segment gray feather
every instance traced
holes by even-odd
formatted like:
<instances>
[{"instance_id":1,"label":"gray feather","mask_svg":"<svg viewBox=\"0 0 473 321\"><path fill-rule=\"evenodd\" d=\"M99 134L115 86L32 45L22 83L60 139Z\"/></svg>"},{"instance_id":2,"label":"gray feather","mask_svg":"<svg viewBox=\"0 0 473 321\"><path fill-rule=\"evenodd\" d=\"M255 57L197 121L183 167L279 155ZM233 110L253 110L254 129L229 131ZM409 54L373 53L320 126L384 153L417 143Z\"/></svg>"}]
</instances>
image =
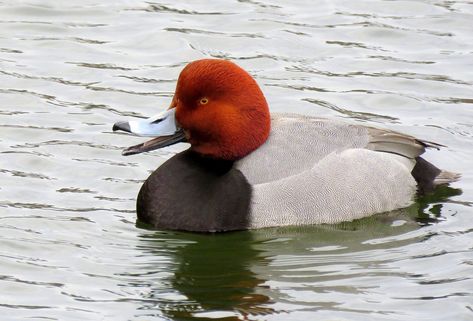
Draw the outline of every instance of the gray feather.
<instances>
[{"instance_id":1,"label":"gray feather","mask_svg":"<svg viewBox=\"0 0 473 321\"><path fill-rule=\"evenodd\" d=\"M236 168L242 172L253 187L253 198L251 208L251 227L255 228L268 226L331 223L346 221L407 206L411 204L416 191L416 182L411 173L415 163L415 158L422 154L428 146L437 148L441 145L417 139L411 136L387 130L326 119L284 114L274 114L272 120L272 130L267 142L255 151L235 164Z\"/></svg>"},{"instance_id":2,"label":"gray feather","mask_svg":"<svg viewBox=\"0 0 473 321\"><path fill-rule=\"evenodd\" d=\"M393 153L406 157L414 159L424 153L426 147L433 147L438 149L441 145L431 142L420 140L412 136L387 130L370 127L366 127L370 136L369 142L366 147L366 148L377 151Z\"/></svg>"}]
</instances>

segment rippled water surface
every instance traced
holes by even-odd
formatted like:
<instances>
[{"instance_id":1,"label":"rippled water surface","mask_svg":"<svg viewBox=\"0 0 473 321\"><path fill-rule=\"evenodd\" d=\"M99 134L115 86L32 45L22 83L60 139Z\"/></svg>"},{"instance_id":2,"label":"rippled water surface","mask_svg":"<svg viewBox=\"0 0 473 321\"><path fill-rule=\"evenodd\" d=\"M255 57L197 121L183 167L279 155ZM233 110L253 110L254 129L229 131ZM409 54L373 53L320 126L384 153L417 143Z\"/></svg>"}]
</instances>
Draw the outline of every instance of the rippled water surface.
<instances>
[{"instance_id":1,"label":"rippled water surface","mask_svg":"<svg viewBox=\"0 0 473 321\"><path fill-rule=\"evenodd\" d=\"M268 0L151 2L139 1L47 1L0 1L0 311L4 320L337 320L473 320L473 5L472 1L284 1ZM428 151L426 158L443 168L463 174L461 180L420 200L409 209L336 226L271 229L215 235L153 231L135 225L135 197L143 180L159 165L186 145L125 158L120 155L121 148L143 141L139 138L111 133L111 123L130 116L145 117L168 107L179 71L187 62L204 57L230 58L251 72L263 88L272 110L344 119L398 130L448 146L438 151Z\"/></svg>"}]
</instances>

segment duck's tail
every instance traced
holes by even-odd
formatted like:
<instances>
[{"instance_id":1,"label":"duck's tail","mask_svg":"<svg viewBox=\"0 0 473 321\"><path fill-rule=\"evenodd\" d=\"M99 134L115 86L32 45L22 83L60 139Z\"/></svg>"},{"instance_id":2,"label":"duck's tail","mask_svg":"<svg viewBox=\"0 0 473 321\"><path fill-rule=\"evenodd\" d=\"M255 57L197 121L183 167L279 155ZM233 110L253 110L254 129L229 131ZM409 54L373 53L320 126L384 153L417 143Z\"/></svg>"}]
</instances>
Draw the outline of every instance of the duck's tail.
<instances>
[{"instance_id":1,"label":"duck's tail","mask_svg":"<svg viewBox=\"0 0 473 321\"><path fill-rule=\"evenodd\" d=\"M450 183L456 181L460 178L460 174L447 171L441 170L429 162L425 160L421 157L416 157L416 164L411 172L416 181L417 181L419 193L424 194L432 191L436 186Z\"/></svg>"},{"instance_id":2,"label":"duck's tail","mask_svg":"<svg viewBox=\"0 0 473 321\"><path fill-rule=\"evenodd\" d=\"M450 171L441 170L440 172L435 178L433 182L434 185L439 185L448 184L452 182L458 181L461 176L459 173L449 172Z\"/></svg>"}]
</instances>

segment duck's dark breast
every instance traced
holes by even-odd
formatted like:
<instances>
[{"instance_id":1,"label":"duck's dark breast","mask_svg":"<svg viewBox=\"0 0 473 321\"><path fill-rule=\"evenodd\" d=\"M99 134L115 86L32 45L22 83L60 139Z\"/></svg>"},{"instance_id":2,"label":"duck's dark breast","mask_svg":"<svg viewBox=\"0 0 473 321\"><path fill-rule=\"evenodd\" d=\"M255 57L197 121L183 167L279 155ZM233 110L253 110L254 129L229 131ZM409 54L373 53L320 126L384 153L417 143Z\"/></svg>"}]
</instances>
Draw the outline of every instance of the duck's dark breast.
<instances>
[{"instance_id":1,"label":"duck's dark breast","mask_svg":"<svg viewBox=\"0 0 473 321\"><path fill-rule=\"evenodd\" d=\"M241 172L233 167L233 162L204 158L189 150L187 150L174 156L153 172L143 185L139 193L137 201L137 214L140 221L150 224L157 228L205 232L237 230L247 229L249 225L249 217L251 194L251 186Z\"/></svg>"}]
</instances>

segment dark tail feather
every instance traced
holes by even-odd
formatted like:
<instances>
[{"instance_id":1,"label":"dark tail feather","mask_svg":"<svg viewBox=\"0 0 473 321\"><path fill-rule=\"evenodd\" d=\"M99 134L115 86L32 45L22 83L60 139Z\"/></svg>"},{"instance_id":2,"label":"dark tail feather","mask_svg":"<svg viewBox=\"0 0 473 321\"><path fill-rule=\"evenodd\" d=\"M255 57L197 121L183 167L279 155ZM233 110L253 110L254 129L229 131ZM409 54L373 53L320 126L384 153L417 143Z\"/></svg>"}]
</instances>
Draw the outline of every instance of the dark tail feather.
<instances>
[{"instance_id":1,"label":"dark tail feather","mask_svg":"<svg viewBox=\"0 0 473 321\"><path fill-rule=\"evenodd\" d=\"M460 174L450 172L441 170L432 164L420 157L416 157L416 164L413 169L411 173L417 182L418 186L418 190L420 194L425 194L433 191L436 186L453 182L460 178Z\"/></svg>"}]
</instances>

